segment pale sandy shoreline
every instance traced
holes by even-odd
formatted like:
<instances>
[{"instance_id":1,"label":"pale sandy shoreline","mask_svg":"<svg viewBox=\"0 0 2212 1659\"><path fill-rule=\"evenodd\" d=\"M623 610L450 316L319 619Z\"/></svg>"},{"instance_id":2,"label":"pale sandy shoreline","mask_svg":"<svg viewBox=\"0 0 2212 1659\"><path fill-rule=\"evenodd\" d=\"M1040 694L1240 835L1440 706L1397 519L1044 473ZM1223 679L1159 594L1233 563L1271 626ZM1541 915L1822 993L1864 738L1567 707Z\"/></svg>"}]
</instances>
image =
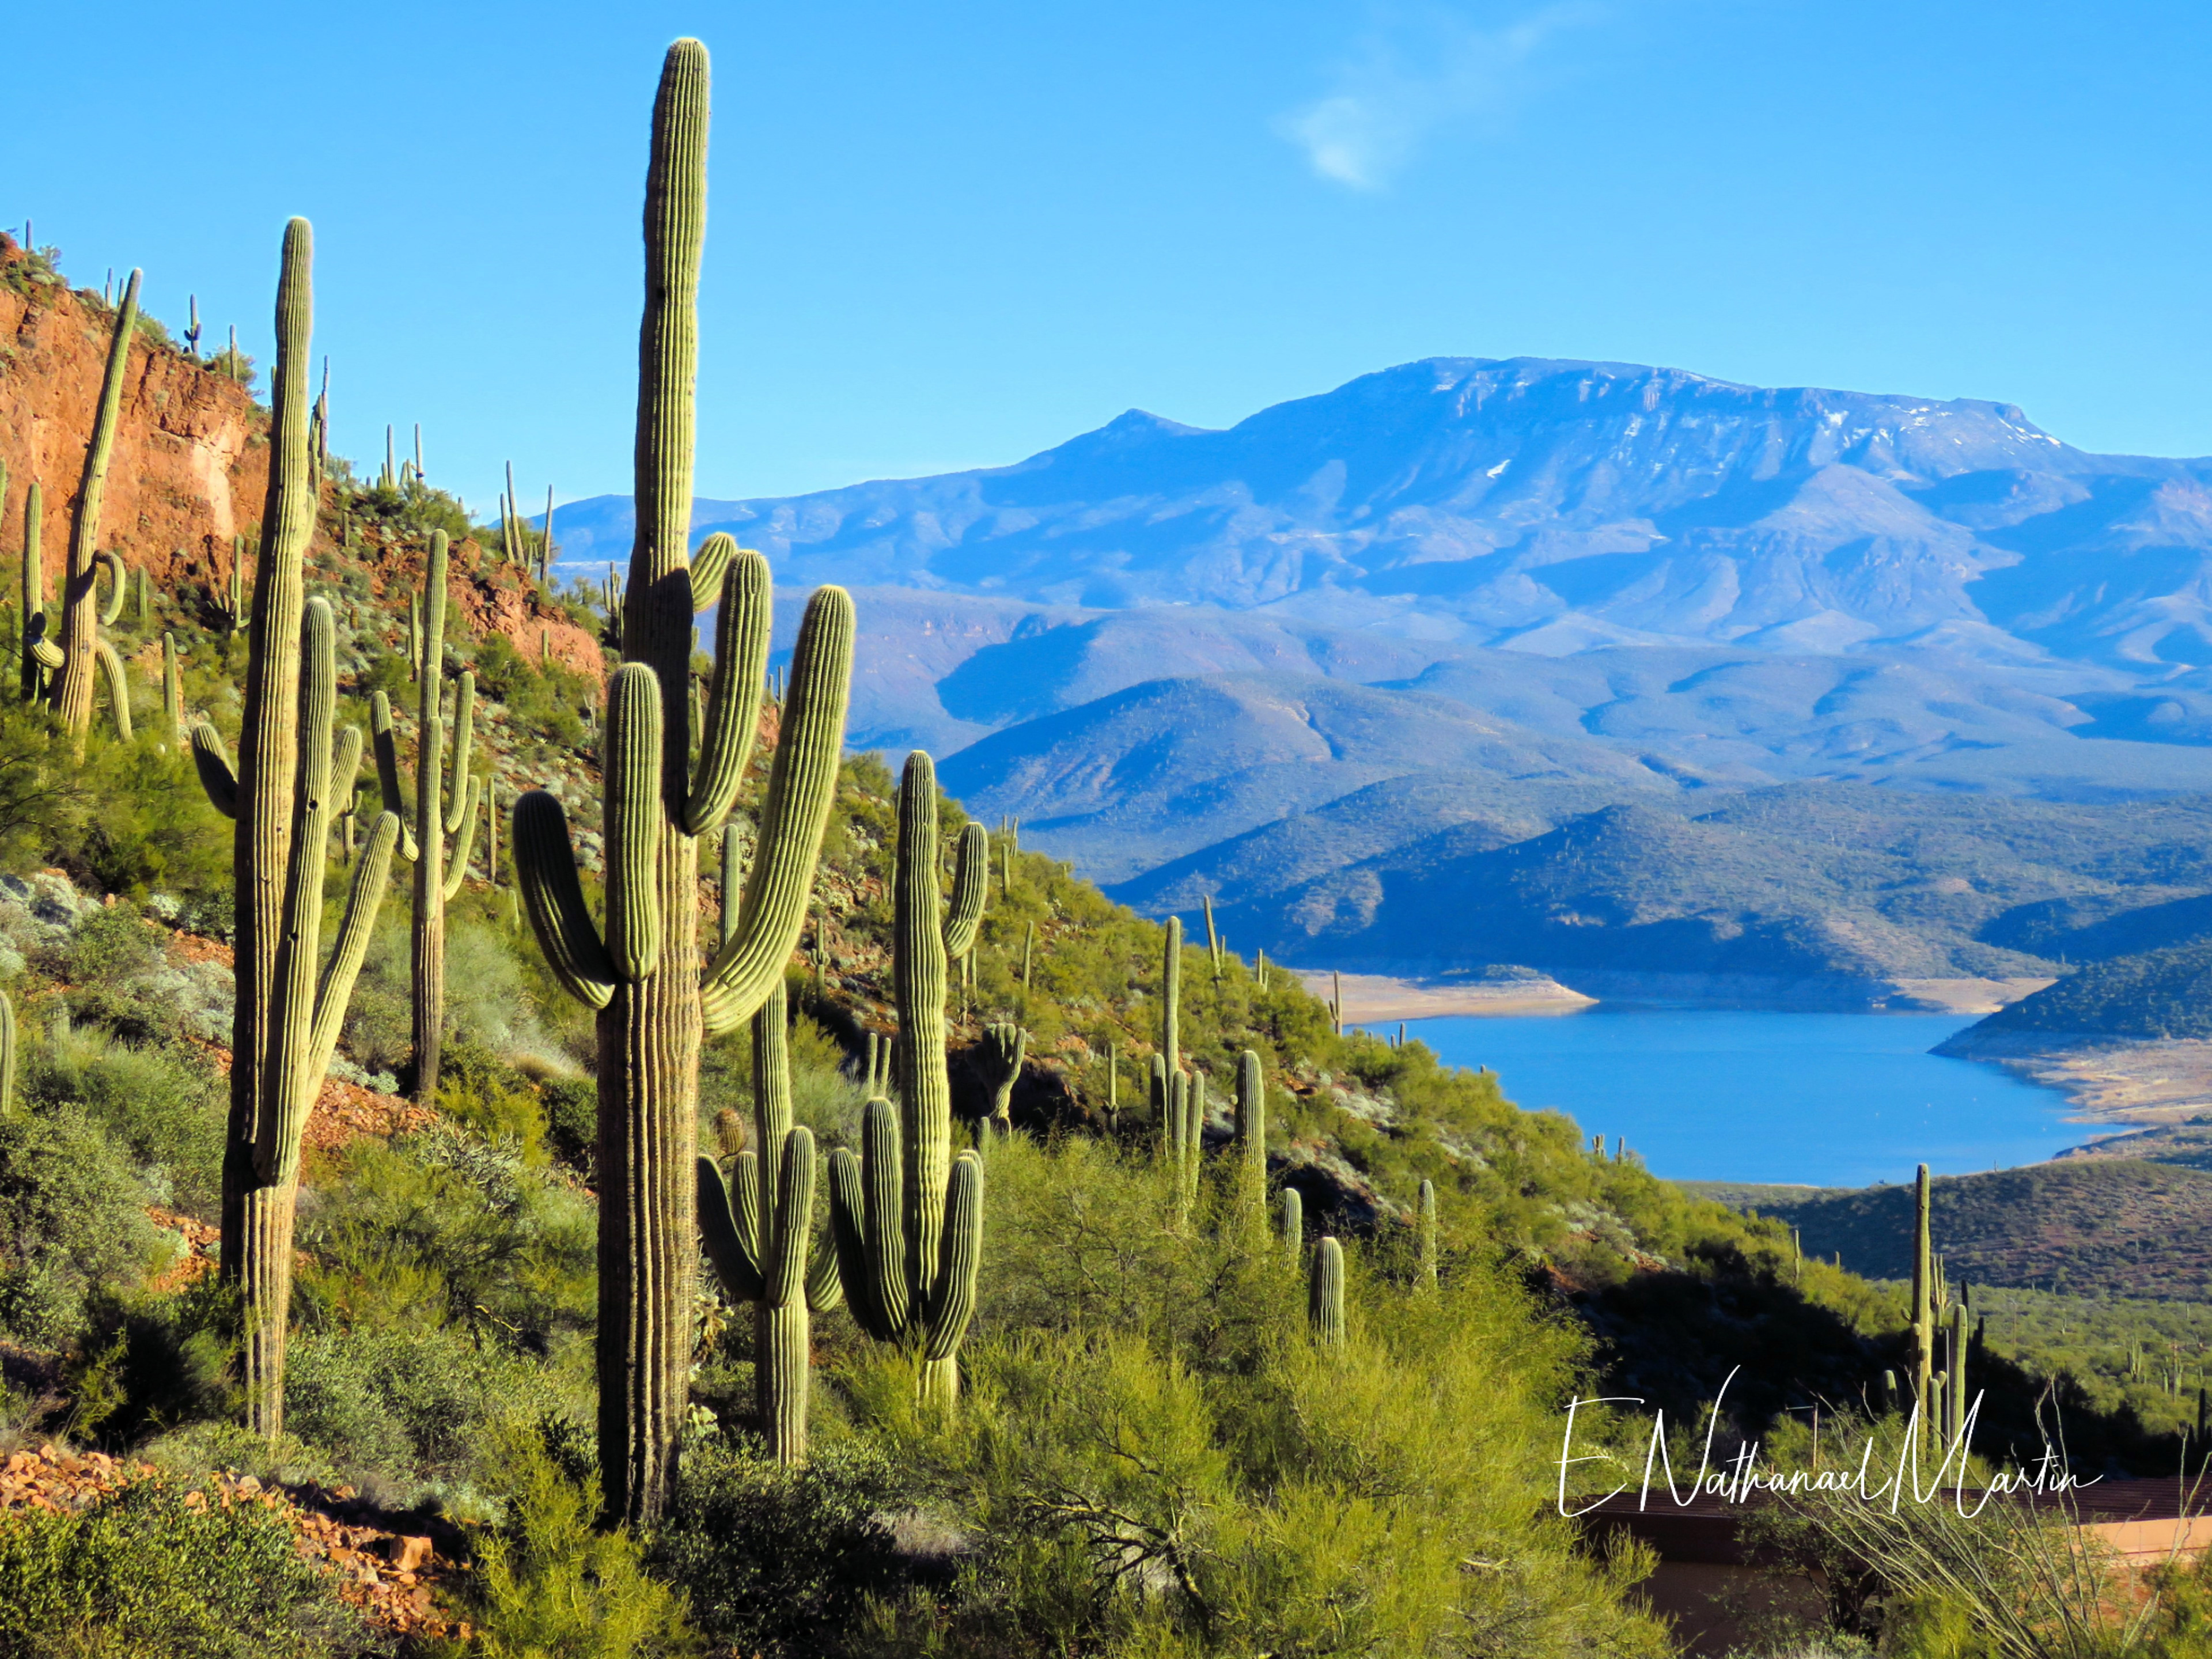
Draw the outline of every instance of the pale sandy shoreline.
<instances>
[{"instance_id":1,"label":"pale sandy shoreline","mask_svg":"<svg viewBox=\"0 0 2212 1659\"><path fill-rule=\"evenodd\" d=\"M1364 1024L1443 1017L1575 1012L1595 1005L1597 1000L1547 978L1495 981L1416 981L1382 975L1346 973L1341 975L1345 1024ZM1332 975L1326 971L1299 970L1298 976L1309 990L1326 1002L1333 993Z\"/></svg>"},{"instance_id":2,"label":"pale sandy shoreline","mask_svg":"<svg viewBox=\"0 0 2212 1659\"><path fill-rule=\"evenodd\" d=\"M2212 1155L2212 1042L2196 1040L2126 1041L2075 1036L2018 1033L1946 1045L1948 1053L2003 1067L2027 1080L2063 1093L2071 1107L2069 1121L2096 1127L2083 1144L2060 1157Z\"/></svg>"}]
</instances>

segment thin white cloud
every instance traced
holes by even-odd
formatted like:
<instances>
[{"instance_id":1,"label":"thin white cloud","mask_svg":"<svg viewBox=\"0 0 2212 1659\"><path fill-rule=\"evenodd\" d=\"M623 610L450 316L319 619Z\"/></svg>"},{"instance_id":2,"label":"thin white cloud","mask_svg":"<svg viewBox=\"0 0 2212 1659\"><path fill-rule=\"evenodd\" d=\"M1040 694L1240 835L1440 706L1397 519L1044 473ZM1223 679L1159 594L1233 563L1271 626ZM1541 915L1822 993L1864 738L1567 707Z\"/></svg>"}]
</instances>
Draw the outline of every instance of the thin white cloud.
<instances>
[{"instance_id":1,"label":"thin white cloud","mask_svg":"<svg viewBox=\"0 0 2212 1659\"><path fill-rule=\"evenodd\" d=\"M1603 8L1585 0L1565 0L1497 28L1478 28L1454 13L1438 11L1377 29L1362 44L1358 57L1337 71L1334 88L1325 96L1275 118L1275 133L1303 149L1316 175L1355 190L1381 191L1411 159L1427 134L1451 125L1506 118L1533 88L1540 51L1560 33L1598 21Z\"/></svg>"}]
</instances>

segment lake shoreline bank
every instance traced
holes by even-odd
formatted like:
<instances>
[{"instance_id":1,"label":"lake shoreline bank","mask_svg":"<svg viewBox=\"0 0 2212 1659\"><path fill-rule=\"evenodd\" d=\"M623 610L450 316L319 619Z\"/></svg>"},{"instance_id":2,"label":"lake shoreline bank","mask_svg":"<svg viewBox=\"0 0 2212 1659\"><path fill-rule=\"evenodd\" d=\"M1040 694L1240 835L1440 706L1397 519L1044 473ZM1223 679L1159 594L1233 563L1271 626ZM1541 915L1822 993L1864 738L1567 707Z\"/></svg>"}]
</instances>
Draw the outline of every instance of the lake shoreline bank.
<instances>
[{"instance_id":1,"label":"lake shoreline bank","mask_svg":"<svg viewBox=\"0 0 2212 1659\"><path fill-rule=\"evenodd\" d=\"M2058 1091L2069 1103L2069 1121L2102 1129L2056 1158L2134 1157L2212 1165L2212 1041L2189 1039L2132 1039L2081 1033L1990 1032L1976 1036L1972 1027L1938 1047L1936 1053L1996 1066L2027 1081Z\"/></svg>"}]
</instances>

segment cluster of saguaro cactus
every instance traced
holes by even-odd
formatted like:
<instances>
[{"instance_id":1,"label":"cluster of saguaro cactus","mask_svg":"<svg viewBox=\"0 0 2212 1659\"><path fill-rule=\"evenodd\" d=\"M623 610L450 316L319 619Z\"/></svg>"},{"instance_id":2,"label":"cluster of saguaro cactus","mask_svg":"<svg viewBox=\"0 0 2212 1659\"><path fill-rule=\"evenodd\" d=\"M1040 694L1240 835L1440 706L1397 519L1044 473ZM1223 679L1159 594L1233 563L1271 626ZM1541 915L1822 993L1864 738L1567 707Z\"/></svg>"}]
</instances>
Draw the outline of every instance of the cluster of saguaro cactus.
<instances>
[{"instance_id":1,"label":"cluster of saguaro cactus","mask_svg":"<svg viewBox=\"0 0 2212 1659\"><path fill-rule=\"evenodd\" d=\"M990 1132L1001 1138L1012 1133L1011 1100L1024 1065L1029 1033L1017 1024L1000 1023L986 1027L982 1046L987 1072L993 1091L989 1122Z\"/></svg>"},{"instance_id":2,"label":"cluster of saguaro cactus","mask_svg":"<svg viewBox=\"0 0 2212 1659\"><path fill-rule=\"evenodd\" d=\"M131 343L136 329L141 272L131 271L117 318L77 498L74 506L58 641L61 659L49 695L64 728L81 735L91 726L96 677L106 686L118 735L126 739L132 735L127 684L120 657L99 630L119 618L125 599L126 572L118 553L97 550L102 500L118 427ZM97 593L98 571L106 565L112 579L108 600L103 607Z\"/></svg>"},{"instance_id":3,"label":"cluster of saguaro cactus","mask_svg":"<svg viewBox=\"0 0 2212 1659\"><path fill-rule=\"evenodd\" d=\"M718 1276L731 1299L754 1304L756 1321L755 1376L759 1419L771 1455L785 1465L803 1462L806 1456L811 1314L830 1311L842 1303L843 1291L834 1251L809 1261L817 1159L811 1130L792 1123L786 991L780 981L750 1019L757 1152L744 1150L741 1119L734 1126L731 1186L714 1159L702 1154L696 1162L701 1233Z\"/></svg>"},{"instance_id":4,"label":"cluster of saguaro cactus","mask_svg":"<svg viewBox=\"0 0 2212 1659\"><path fill-rule=\"evenodd\" d=\"M304 556L315 518L308 472L306 372L312 320L312 233L304 219L287 225L277 301L270 461L259 582L252 620L238 769L234 775L216 732L203 724L191 733L195 759L210 801L234 820L236 999L223 1174L221 1275L239 1297L246 1425L273 1440L282 1431L283 1361L293 1264L294 1203L304 1127L320 1085L381 902L399 823L390 813L380 817L356 870L331 957L321 959L323 890L331 819L337 672L335 620L325 601L305 598Z\"/></svg>"},{"instance_id":5,"label":"cluster of saguaro cactus","mask_svg":"<svg viewBox=\"0 0 2212 1659\"><path fill-rule=\"evenodd\" d=\"M448 781L443 702L443 633L448 582L448 538L438 529L431 534L423 592L421 671L418 675L415 799L410 823L405 805L388 698L379 690L371 705L374 757L385 809L398 817L403 826L402 854L415 865L410 942L411 971L410 1021L414 1070L413 1095L419 1105L434 1106L439 1080L445 988L445 906L460 890L470 863L483 785L471 771L475 690L473 672L462 672L455 692L453 750Z\"/></svg>"},{"instance_id":6,"label":"cluster of saguaro cactus","mask_svg":"<svg viewBox=\"0 0 2212 1659\"><path fill-rule=\"evenodd\" d=\"M599 1470L609 1516L637 1525L655 1520L667 1503L687 1404L696 1241L696 1084L702 1030L726 1030L750 1016L780 984L801 930L839 768L854 630L852 601L840 588L823 587L809 601L794 653L793 683L735 923L703 974L700 966L698 837L721 828L738 793L756 736L772 606L766 560L711 538L696 567L687 555L692 492L698 273L704 226L708 70L705 47L687 39L669 48L655 103L645 215L646 302L640 337L635 537L623 629L627 660L610 682L602 757L606 865L605 934L586 909L560 801L543 790L525 793L514 808L513 846L533 927L556 979L598 1015L599 1293L598 1337ZM705 589L725 589L696 763L690 730L691 621Z\"/></svg>"},{"instance_id":7,"label":"cluster of saguaro cactus","mask_svg":"<svg viewBox=\"0 0 2212 1659\"><path fill-rule=\"evenodd\" d=\"M900 1345L915 1358L922 1399L948 1405L958 1396L957 1351L973 1312L981 1241L982 1165L974 1151L951 1154L951 1087L946 1054L947 963L971 948L982 904L969 866L988 858L988 842L979 826L970 825L962 837L951 914L943 914L939 884L937 787L932 759L920 750L908 755L901 781L894 887L894 981L899 1017L900 1106L878 1097L865 1108L862 1155L838 1148L830 1160L832 1221L845 1297L859 1324L875 1340ZM794 675L794 698L804 690L804 675Z\"/></svg>"}]
</instances>

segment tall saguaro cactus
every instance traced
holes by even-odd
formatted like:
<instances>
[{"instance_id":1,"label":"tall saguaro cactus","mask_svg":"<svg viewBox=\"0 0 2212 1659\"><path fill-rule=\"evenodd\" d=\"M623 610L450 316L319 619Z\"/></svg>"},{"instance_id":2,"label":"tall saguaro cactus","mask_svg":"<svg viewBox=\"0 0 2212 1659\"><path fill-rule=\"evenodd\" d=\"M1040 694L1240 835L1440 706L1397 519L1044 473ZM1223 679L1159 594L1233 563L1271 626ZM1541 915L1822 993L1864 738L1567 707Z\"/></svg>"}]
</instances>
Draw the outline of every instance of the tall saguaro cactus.
<instances>
[{"instance_id":1,"label":"tall saguaro cactus","mask_svg":"<svg viewBox=\"0 0 2212 1659\"><path fill-rule=\"evenodd\" d=\"M418 677L416 769L411 832L404 837L402 852L415 863L410 941L411 963L410 1022L414 1064L413 1097L419 1105L434 1106L439 1079L445 988L445 906L460 890L471 857L483 784L470 772L474 723L474 676L463 672L455 693L454 741L449 783L446 777L446 724L443 714L443 633L448 582L448 539L441 529L431 535L423 591L422 670ZM379 693L374 751L386 808L406 818L389 714ZM453 837L449 858L445 839Z\"/></svg>"},{"instance_id":2,"label":"tall saguaro cactus","mask_svg":"<svg viewBox=\"0 0 2212 1659\"><path fill-rule=\"evenodd\" d=\"M315 516L308 483L307 369L312 321L312 230L302 218L287 226L276 307L277 349L272 382L272 439L261 562L251 628L238 770L233 775L215 729L202 724L191 734L196 762L210 800L234 820L236 999L223 1174L221 1274L240 1300L246 1426L272 1440L282 1432L286 1320L292 1280L294 1204L302 1139L386 888L398 823L389 812L380 817L356 868L333 954L326 965L320 954L324 879L334 802L330 790L336 696L336 626L327 603L305 599L304 557Z\"/></svg>"},{"instance_id":3,"label":"tall saguaro cactus","mask_svg":"<svg viewBox=\"0 0 2212 1659\"><path fill-rule=\"evenodd\" d=\"M948 957L973 939L984 886L975 872L988 869L988 842L980 827L971 825L962 839L951 914L940 915L937 789L933 762L917 750L908 757L901 782L894 897L894 977L900 1024L901 1097L896 1114L888 1100L872 1099L865 1110L862 1158L839 1148L830 1161L832 1221L846 1297L861 1327L872 1339L908 1349L920 1363L922 1398L949 1406L958 1395L957 1352L973 1312L981 1239L982 1164L972 1150L952 1157L945 1012Z\"/></svg>"},{"instance_id":4,"label":"tall saguaro cactus","mask_svg":"<svg viewBox=\"0 0 2212 1659\"><path fill-rule=\"evenodd\" d=\"M1239 1202L1248 1213L1264 1219L1267 1171L1267 1141L1264 1069L1257 1052L1248 1049L1241 1056L1237 1085L1236 1137L1239 1152Z\"/></svg>"},{"instance_id":5,"label":"tall saguaro cactus","mask_svg":"<svg viewBox=\"0 0 2212 1659\"><path fill-rule=\"evenodd\" d=\"M95 674L106 682L120 737L131 736L127 695L120 660L98 629L119 617L124 601L125 571L118 555L96 552L103 495L117 429L131 340L135 335L141 272L131 271L119 307L78 495L74 505L59 641L63 659L51 696L64 727L76 734L90 729ZM110 605L102 612L96 594L98 568L103 562L110 567L113 585Z\"/></svg>"},{"instance_id":6,"label":"tall saguaro cactus","mask_svg":"<svg viewBox=\"0 0 2212 1659\"><path fill-rule=\"evenodd\" d=\"M732 1299L754 1303L756 1319L756 1387L761 1425L772 1456L787 1466L803 1462L806 1457L811 1314L836 1309L844 1295L833 1250L809 1262L817 1161L811 1131L792 1124L787 994L781 981L750 1019L758 1152L738 1151L732 1173L736 1203L714 1159L702 1154L696 1160L701 1232L718 1275Z\"/></svg>"},{"instance_id":7,"label":"tall saguaro cactus","mask_svg":"<svg viewBox=\"0 0 2212 1659\"><path fill-rule=\"evenodd\" d=\"M50 673L64 664L62 649L51 637L51 618L45 607L41 538L43 501L41 484L34 479L27 485L25 502L21 580L23 611L20 687L22 701L30 702L45 696Z\"/></svg>"},{"instance_id":8,"label":"tall saguaro cactus","mask_svg":"<svg viewBox=\"0 0 2212 1659\"><path fill-rule=\"evenodd\" d=\"M1915 1186L1915 1226L1911 1289L1914 1358L1914 1400L1922 1407L1923 1433L1933 1427L1929 1419L1933 1406L1930 1391L1933 1361L1934 1313L1934 1267L1931 1248L1930 1180L1927 1164L1917 1165Z\"/></svg>"},{"instance_id":9,"label":"tall saguaro cactus","mask_svg":"<svg viewBox=\"0 0 2212 1659\"><path fill-rule=\"evenodd\" d=\"M696 1232L696 1069L702 1030L727 1030L751 1015L779 985L803 923L841 758L854 629L852 600L841 588L820 588L809 603L793 655L793 692L783 720L736 925L702 974L700 964L698 837L722 826L741 787L757 726L772 600L766 560L714 537L690 560L698 276L704 225L708 65L704 46L685 39L668 50L655 102L644 220L646 299L641 329L635 490L636 526L622 628L627 660L611 679L604 738L606 924L603 938L585 905L560 801L539 790L517 801L512 844L533 927L554 973L571 994L598 1011L599 1232L598 1346L599 1471L610 1518L649 1524L665 1508L687 1409ZM696 763L692 759L690 665L694 608L721 587L714 660Z\"/></svg>"}]
</instances>

